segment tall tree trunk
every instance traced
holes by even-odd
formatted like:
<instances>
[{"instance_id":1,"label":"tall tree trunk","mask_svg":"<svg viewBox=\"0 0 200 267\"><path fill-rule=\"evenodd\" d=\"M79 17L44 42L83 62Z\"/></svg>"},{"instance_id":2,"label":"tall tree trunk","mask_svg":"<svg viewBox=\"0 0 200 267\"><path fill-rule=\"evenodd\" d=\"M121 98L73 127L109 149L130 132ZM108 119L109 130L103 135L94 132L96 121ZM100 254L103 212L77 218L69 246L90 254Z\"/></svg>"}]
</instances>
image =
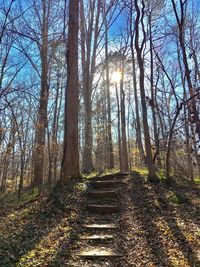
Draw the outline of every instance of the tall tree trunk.
<instances>
[{"instance_id":1,"label":"tall tree trunk","mask_svg":"<svg viewBox=\"0 0 200 267\"><path fill-rule=\"evenodd\" d=\"M133 170L132 169L132 152L131 154L132 147L131 132L130 130L131 126L130 128L130 124L131 104L132 104L131 101L131 91L129 86L128 104L128 108L127 121L127 131L128 147L128 157L129 167L129 171Z\"/></svg>"},{"instance_id":2,"label":"tall tree trunk","mask_svg":"<svg viewBox=\"0 0 200 267\"><path fill-rule=\"evenodd\" d=\"M187 113L186 106L184 106L184 110L185 124L185 129L186 143L186 147L188 163L188 175L192 181L194 180L194 176L192 163L191 146L190 141L189 126L189 122ZM186 94L184 99L185 101L186 99Z\"/></svg>"},{"instance_id":3,"label":"tall tree trunk","mask_svg":"<svg viewBox=\"0 0 200 267\"><path fill-rule=\"evenodd\" d=\"M99 31L99 21L101 6L101 0L90 0L89 3L89 13L88 11L89 16L87 18L85 17L84 6L83 0L80 1L81 29L81 55L83 78L83 92L85 112L85 127L84 138L83 161L83 172L88 173L94 170L92 157L93 143L92 120L92 88L95 69L96 61L96 56L98 43ZM88 20L88 25L86 24Z\"/></svg>"},{"instance_id":4,"label":"tall tree trunk","mask_svg":"<svg viewBox=\"0 0 200 267\"><path fill-rule=\"evenodd\" d=\"M66 182L69 178L80 177L79 164L79 155L78 124L78 98L79 94L78 85L78 42L79 20L79 0L69 0L69 17L68 36L68 40L67 77L67 84L65 92L65 109L64 142L63 157L62 164L61 177L62 183Z\"/></svg>"},{"instance_id":5,"label":"tall tree trunk","mask_svg":"<svg viewBox=\"0 0 200 267\"><path fill-rule=\"evenodd\" d=\"M145 6L143 0L142 3L142 9L141 13L140 11L137 0L135 0L136 15L135 26L135 45L137 54L137 58L139 67L140 75L139 79L140 89L141 98L142 112L143 123L144 133L145 144L146 156L146 161L148 169L149 174L148 175L148 180L151 181L158 181L158 178L156 174L156 170L154 164L153 165L153 160L151 148L151 142L150 138L148 121L147 114L146 98L145 94L144 79L144 64L142 56L142 53L145 42L145 31L143 22L144 14L144 8ZM143 35L141 46L139 46L139 38L140 40L139 33L139 24L141 20L142 28L143 32L144 36Z\"/></svg>"},{"instance_id":6,"label":"tall tree trunk","mask_svg":"<svg viewBox=\"0 0 200 267\"><path fill-rule=\"evenodd\" d=\"M120 112L121 114L120 109L119 95L118 92L117 83L115 83L116 94L117 106L117 110L118 126L117 128L118 132L118 150L119 160L119 164L120 172L124 171L123 170L122 154L122 150L121 137L121 127Z\"/></svg>"},{"instance_id":7,"label":"tall tree trunk","mask_svg":"<svg viewBox=\"0 0 200 267\"><path fill-rule=\"evenodd\" d=\"M35 137L34 162L34 186L38 186L39 187L42 185L44 176L44 165L45 143L45 138L47 122L47 116L48 94L48 14L47 1L45 0L42 3L43 12L42 31L41 59L42 70L41 77L41 85L40 100L39 105L38 116L36 124Z\"/></svg>"},{"instance_id":8,"label":"tall tree trunk","mask_svg":"<svg viewBox=\"0 0 200 267\"><path fill-rule=\"evenodd\" d=\"M102 100L101 96L98 96L97 103L97 113L96 118L97 116L96 123L96 129L97 127L96 134L96 144L97 142L96 151L96 169L100 175L101 174L102 174L104 170L104 164L105 160L104 153L104 139L103 128L103 124L102 117L104 117L102 108Z\"/></svg>"},{"instance_id":9,"label":"tall tree trunk","mask_svg":"<svg viewBox=\"0 0 200 267\"><path fill-rule=\"evenodd\" d=\"M188 164L188 175L193 182L194 178L194 175L192 163L192 157L191 148L189 128L190 122L189 118L190 116L190 112L187 113L186 105L184 105L184 111L185 127L186 145L187 156ZM187 94L185 84L184 73L182 68L181 59L180 51L178 49L178 43L177 45L177 49L178 61L181 74L181 79L183 87L184 95L184 101L188 100L187 99ZM188 106L188 111L189 111L189 107ZM193 127L193 125L190 126Z\"/></svg>"},{"instance_id":10,"label":"tall tree trunk","mask_svg":"<svg viewBox=\"0 0 200 267\"><path fill-rule=\"evenodd\" d=\"M111 114L110 95L110 82L109 71L108 52L108 32L107 21L105 18L105 51L106 69L106 83L107 101L107 105L108 123L107 129L108 133L108 167L109 169L113 169L114 167L114 157L113 150L112 135L111 118Z\"/></svg>"},{"instance_id":11,"label":"tall tree trunk","mask_svg":"<svg viewBox=\"0 0 200 267\"><path fill-rule=\"evenodd\" d=\"M85 126L84 137L85 135L84 141L83 160L83 172L85 173L89 173L93 171L94 169L92 156L93 142L92 120L92 107L91 98L87 96L85 98L85 121L84 128ZM87 97L87 101L86 99Z\"/></svg>"},{"instance_id":12,"label":"tall tree trunk","mask_svg":"<svg viewBox=\"0 0 200 267\"><path fill-rule=\"evenodd\" d=\"M155 106L156 102L155 102L154 83L154 74L153 55L153 50L152 31L152 22L151 13L149 16L149 26L150 44L150 69L151 71L150 76L150 80L151 98L151 104L153 123L153 129L155 146L156 150L155 152L154 161L156 160L157 157L158 166L161 167L161 165L159 157L160 150L159 139L158 135L157 122Z\"/></svg>"},{"instance_id":13,"label":"tall tree trunk","mask_svg":"<svg viewBox=\"0 0 200 267\"><path fill-rule=\"evenodd\" d=\"M120 95L121 113L121 124L122 142L122 147L121 145L122 153L122 172L126 172L129 170L128 165L128 156L127 145L126 128L126 122L125 105L125 94L123 86L124 86L124 59L122 59L122 76L120 82Z\"/></svg>"},{"instance_id":14,"label":"tall tree trunk","mask_svg":"<svg viewBox=\"0 0 200 267\"><path fill-rule=\"evenodd\" d=\"M136 76L135 56L134 49L134 32L132 28L133 22L133 1L131 1L131 20L130 24L131 38L131 50L132 60L133 78L134 97L135 102L135 106L136 124L136 141L138 145L139 150L140 158L145 164L146 160L146 159L142 142L141 131L141 127L139 109L138 96L137 92L138 92Z\"/></svg>"},{"instance_id":15,"label":"tall tree trunk","mask_svg":"<svg viewBox=\"0 0 200 267\"><path fill-rule=\"evenodd\" d=\"M138 96L137 91L138 91L136 77L136 70L135 65L134 50L132 45L131 47L132 55L132 59L133 75L133 79L134 95L135 105L136 123L136 140L138 145L141 161L142 159L145 164L146 162L146 157L144 151L141 134L141 128L140 117Z\"/></svg>"},{"instance_id":16,"label":"tall tree trunk","mask_svg":"<svg viewBox=\"0 0 200 267\"><path fill-rule=\"evenodd\" d=\"M56 177L56 171L57 167L56 166L57 162L58 150L57 138L58 126L58 115L60 111L59 99L60 85L60 77L59 68L57 71L56 94L55 97L55 104L53 117L52 128L51 137L49 132L48 137L48 146L50 151L49 152L49 171L48 175L49 179L49 187L51 187L52 181L53 180L55 185Z\"/></svg>"}]
</instances>

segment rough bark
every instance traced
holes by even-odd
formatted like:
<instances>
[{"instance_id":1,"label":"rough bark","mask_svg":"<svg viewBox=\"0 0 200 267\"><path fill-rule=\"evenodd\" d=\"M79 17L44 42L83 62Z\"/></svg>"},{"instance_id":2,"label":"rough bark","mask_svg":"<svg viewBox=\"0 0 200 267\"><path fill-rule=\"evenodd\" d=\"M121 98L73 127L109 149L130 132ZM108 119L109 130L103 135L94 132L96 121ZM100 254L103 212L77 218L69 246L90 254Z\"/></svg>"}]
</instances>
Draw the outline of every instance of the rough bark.
<instances>
[{"instance_id":1,"label":"rough bark","mask_svg":"<svg viewBox=\"0 0 200 267\"><path fill-rule=\"evenodd\" d=\"M121 114L120 107L119 94L118 92L117 83L115 83L116 94L117 108L117 112L118 124L117 128L118 134L118 148L119 162L119 166L121 173L123 170L122 154L121 133L121 127L120 112Z\"/></svg>"},{"instance_id":2,"label":"rough bark","mask_svg":"<svg viewBox=\"0 0 200 267\"><path fill-rule=\"evenodd\" d=\"M159 138L158 134L157 121L155 105L155 101L154 84L154 66L153 53L153 49L152 30L152 23L151 14L149 14L149 28L150 54L150 81L151 99L151 105L153 124L154 141L155 145L155 154L154 159L155 161L157 157L158 166L161 167L160 158L159 160L160 149Z\"/></svg>"},{"instance_id":3,"label":"rough bark","mask_svg":"<svg viewBox=\"0 0 200 267\"><path fill-rule=\"evenodd\" d=\"M145 43L145 33L143 21L144 15L144 8L145 6L143 0L142 3L142 10L140 11L137 0L135 0L136 15L135 24L135 46L137 54L137 58L138 62L140 75L139 76L140 93L141 97L142 113L143 122L144 134L145 144L146 156L146 160L148 171L149 172L148 177L149 181L157 181L158 179L157 174L156 176L156 171L155 167L153 163L153 160L151 148L151 142L150 138L148 121L147 114L146 98L145 94L144 79L144 64L143 60L142 53ZM139 31L139 27L140 21L141 21L143 33L144 36L143 36L141 45L139 45L139 38L140 40Z\"/></svg>"},{"instance_id":4,"label":"rough bark","mask_svg":"<svg viewBox=\"0 0 200 267\"><path fill-rule=\"evenodd\" d=\"M39 187L42 185L44 176L44 164L45 142L45 138L47 122L47 116L48 94L48 14L47 1L43 1L42 9L43 14L42 23L42 34L41 57L41 87L39 105L37 123L36 121L35 137L34 160L34 185Z\"/></svg>"},{"instance_id":5,"label":"rough bark","mask_svg":"<svg viewBox=\"0 0 200 267\"><path fill-rule=\"evenodd\" d=\"M96 163L96 169L99 174L103 173L104 169L105 158L104 147L104 129L103 125L104 121L101 120L104 119L104 110L102 110L102 101L101 96L98 96L97 101L97 106L96 125L96 142L97 144L95 153Z\"/></svg>"},{"instance_id":6,"label":"rough bark","mask_svg":"<svg viewBox=\"0 0 200 267\"><path fill-rule=\"evenodd\" d=\"M141 129L140 116L139 107L138 94L138 90L136 76L135 56L134 47L134 32L132 28L133 21L132 15L133 11L132 0L131 2L131 21L130 25L131 37L131 51L132 59L133 77L133 84L134 94L135 106L136 124L136 141L138 145L140 157L143 162L145 163L146 161L146 159L143 146L141 134Z\"/></svg>"},{"instance_id":7,"label":"rough bark","mask_svg":"<svg viewBox=\"0 0 200 267\"><path fill-rule=\"evenodd\" d=\"M108 55L108 29L106 19L105 20L105 50L106 68L106 83L107 101L107 111L108 123L107 127L108 137L108 167L109 169L113 169L114 167L114 156L113 151L112 134L111 116L110 93L110 89L109 72Z\"/></svg>"},{"instance_id":8,"label":"rough bark","mask_svg":"<svg viewBox=\"0 0 200 267\"><path fill-rule=\"evenodd\" d=\"M187 112L186 105L184 105L184 110L185 128L186 146L188 165L188 175L192 181L193 179L194 181L194 175L192 163L191 145L190 138L190 125L189 120L190 114L191 113ZM187 94L185 84L184 73L182 68L181 61L180 51L177 48L177 52L178 58L179 66L181 74L181 80L183 85L184 95L184 101L188 100L187 99Z\"/></svg>"},{"instance_id":9,"label":"rough bark","mask_svg":"<svg viewBox=\"0 0 200 267\"><path fill-rule=\"evenodd\" d=\"M92 92L92 87L95 69L96 61L96 57L98 41L99 33L99 22L101 2L100 0L89 0L89 6L90 10L88 19L85 17L84 6L83 1L80 1L80 9L81 21L80 25L81 33L81 55L83 78L83 93L85 112L85 125L84 138L83 161L83 172L88 173L94 170L92 155L93 143L92 120L92 98L91 100Z\"/></svg>"},{"instance_id":10,"label":"rough bark","mask_svg":"<svg viewBox=\"0 0 200 267\"><path fill-rule=\"evenodd\" d=\"M128 157L127 144L126 127L126 122L125 105L125 99L124 84L124 59L122 59L122 67L121 71L122 73L122 77L120 81L120 96L121 114L121 131L122 143L121 147L122 157L122 172L127 172L129 168L128 167Z\"/></svg>"},{"instance_id":11,"label":"rough bark","mask_svg":"<svg viewBox=\"0 0 200 267\"><path fill-rule=\"evenodd\" d=\"M62 166L61 175L61 179L64 184L69 178L80 177L79 164L79 156L78 133L78 97L79 93L78 86L78 42L79 20L79 0L69 0L69 17L68 36L68 40L67 77L67 84L65 92L65 114L64 137L64 144Z\"/></svg>"}]
</instances>

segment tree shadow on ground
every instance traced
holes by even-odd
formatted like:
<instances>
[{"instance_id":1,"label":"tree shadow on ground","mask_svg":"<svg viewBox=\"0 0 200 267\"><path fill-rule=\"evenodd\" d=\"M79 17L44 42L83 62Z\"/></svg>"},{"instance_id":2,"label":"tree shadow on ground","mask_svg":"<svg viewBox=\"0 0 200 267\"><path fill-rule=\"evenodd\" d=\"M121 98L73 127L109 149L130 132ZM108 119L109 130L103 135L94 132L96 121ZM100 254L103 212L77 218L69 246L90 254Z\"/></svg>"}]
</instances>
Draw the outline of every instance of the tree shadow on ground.
<instances>
[{"instance_id":1,"label":"tree shadow on ground","mask_svg":"<svg viewBox=\"0 0 200 267\"><path fill-rule=\"evenodd\" d=\"M18 191L8 192L3 192L5 193L0 192L0 217L10 215L8 214L14 211L19 210L25 207L31 203L33 203L38 200L39 194L32 189L31 190L26 189L21 193L21 197L19 199L19 195Z\"/></svg>"},{"instance_id":2,"label":"tree shadow on ground","mask_svg":"<svg viewBox=\"0 0 200 267\"><path fill-rule=\"evenodd\" d=\"M190 198L186 195L185 190L194 190L194 185L188 181L184 181L184 188L180 185L174 180L169 187L165 185L162 185L162 188L152 184L152 188L157 196L165 196L167 191L171 191L179 198L181 203L178 204L178 214L183 221L187 222L188 218L193 221L199 225L199 211L199 207L192 203ZM172 205L168 202L166 198L157 197L161 207L161 214L168 225L185 258L191 266L200 266L200 262L191 246L177 222L177 218L174 217ZM166 210L169 212L162 212L163 211L162 207L164 206L164 210ZM193 211L195 207L195 212Z\"/></svg>"},{"instance_id":3,"label":"tree shadow on ground","mask_svg":"<svg viewBox=\"0 0 200 267\"><path fill-rule=\"evenodd\" d=\"M170 185L164 184L162 188L166 191L165 192L169 190L174 193L175 196L179 199L180 199L179 212L182 218L185 219L189 218L190 219L194 222L200 227L200 219L199 221L200 215L200 205L194 204L194 200L200 197L200 188L193 182L184 178L177 178L170 181Z\"/></svg>"},{"instance_id":4,"label":"tree shadow on ground","mask_svg":"<svg viewBox=\"0 0 200 267\"><path fill-rule=\"evenodd\" d=\"M42 239L43 239L55 229L59 223L63 218L67 217L70 211L62 201L61 192L58 186L51 195L50 197L46 197L42 199L38 198L38 202L31 206L26 206L25 211L25 214L22 214L22 218L17 218L12 220L12 223L8 222L8 234L5 239L3 236L0 243L0 266L5 266L7 267L16 266L20 259L28 253L38 245ZM74 187L76 181L72 182L64 191L65 197L65 201L69 201L73 193ZM27 266L33 266L32 264ZM18 225L14 224L18 223Z\"/></svg>"},{"instance_id":5,"label":"tree shadow on ground","mask_svg":"<svg viewBox=\"0 0 200 267\"><path fill-rule=\"evenodd\" d=\"M69 220L71 228L71 230L69 236L61 243L57 249L57 251L52 259L49 263L48 265L49 267L62 266L74 266L69 264L70 261L73 261L74 251L77 251L78 244L79 238L82 233L83 215L83 211L85 208L84 197L79 196L77 206L78 204L78 208L76 211L76 216L73 220Z\"/></svg>"},{"instance_id":6,"label":"tree shadow on ground","mask_svg":"<svg viewBox=\"0 0 200 267\"><path fill-rule=\"evenodd\" d=\"M163 234L160 230L155 224L158 215L162 217L170 230L172 237L170 238L175 250L178 249L184 256L190 266L199 266L200 262L190 244L184 235L181 229L177 223L177 214L173 212L174 210L173 205L170 205L169 200L170 199L166 199L166 196L169 191L169 188L166 184L146 184L144 180L136 171L133 176L134 176L132 183L133 183L133 187L134 197L132 195L133 203L138 209L138 218L141 223L143 228L145 232L145 237L148 244L151 252L155 257L154 263L158 266L175 266L170 263L169 253L167 256L167 251L165 251L165 245L158 241ZM170 190L176 193L176 194L180 194L180 188L174 183L170 188ZM184 221L185 218L185 207L181 207L179 214ZM188 198L185 194L185 200L187 204L190 203ZM158 205L155 204L155 199L158 203ZM175 242L179 247L175 246Z\"/></svg>"},{"instance_id":7,"label":"tree shadow on ground","mask_svg":"<svg viewBox=\"0 0 200 267\"><path fill-rule=\"evenodd\" d=\"M136 220L137 220L141 227L142 233L141 232L142 237L146 240L151 256L152 254L151 260L155 266L162 266L171 267L173 266L170 261L163 245L160 239L162 234L160 230L155 223L159 214L159 209L153 202L151 191L148 189L144 180L138 172L134 172L132 182L132 203L134 206L136 216Z\"/></svg>"}]
</instances>

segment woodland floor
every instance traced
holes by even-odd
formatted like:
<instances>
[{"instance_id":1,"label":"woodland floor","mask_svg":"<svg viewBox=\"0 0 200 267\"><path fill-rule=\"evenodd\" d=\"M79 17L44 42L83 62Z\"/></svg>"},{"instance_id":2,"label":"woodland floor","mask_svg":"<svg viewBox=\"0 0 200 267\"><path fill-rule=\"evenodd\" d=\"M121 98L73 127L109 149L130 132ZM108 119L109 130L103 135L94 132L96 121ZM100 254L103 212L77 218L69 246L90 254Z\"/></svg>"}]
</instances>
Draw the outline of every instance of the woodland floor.
<instances>
[{"instance_id":1,"label":"woodland floor","mask_svg":"<svg viewBox=\"0 0 200 267\"><path fill-rule=\"evenodd\" d=\"M88 261L78 258L77 254L81 249L91 245L86 241L81 241L80 237L83 233L82 224L87 223L93 223L98 215L91 216L85 209L87 202L84 192L86 179L74 181L65 188L63 194L56 188L50 198L46 191L38 196L31 194L27 200L29 192L25 193L21 200L16 201L16 196L9 194L0 196L0 267L21 266L25 267L34 266L50 267L59 266L89 266L93 267L100 266L127 267L125 266L146 267L156 266L163 267L179 267L200 266L200 185L191 183L182 178L175 178L169 187L164 181L156 185L145 182L145 175L133 171L132 175L128 176L120 189L119 203L121 208L121 213L104 216L103 220L109 219L111 223L118 223L119 227L114 233L115 239L105 242L104 246L116 249L123 257L111 261L107 260L101 261Z\"/></svg>"}]
</instances>

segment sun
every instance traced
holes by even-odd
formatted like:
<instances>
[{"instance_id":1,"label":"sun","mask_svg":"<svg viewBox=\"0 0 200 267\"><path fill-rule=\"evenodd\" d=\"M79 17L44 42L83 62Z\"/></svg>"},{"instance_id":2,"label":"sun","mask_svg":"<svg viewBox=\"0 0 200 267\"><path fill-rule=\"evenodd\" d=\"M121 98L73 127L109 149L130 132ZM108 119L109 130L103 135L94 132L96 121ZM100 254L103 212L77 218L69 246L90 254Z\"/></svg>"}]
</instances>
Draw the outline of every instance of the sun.
<instances>
[{"instance_id":1,"label":"sun","mask_svg":"<svg viewBox=\"0 0 200 267\"><path fill-rule=\"evenodd\" d=\"M120 81L122 77L122 73L120 71L116 71L112 73L111 80L116 83L119 82L120 82Z\"/></svg>"}]
</instances>

